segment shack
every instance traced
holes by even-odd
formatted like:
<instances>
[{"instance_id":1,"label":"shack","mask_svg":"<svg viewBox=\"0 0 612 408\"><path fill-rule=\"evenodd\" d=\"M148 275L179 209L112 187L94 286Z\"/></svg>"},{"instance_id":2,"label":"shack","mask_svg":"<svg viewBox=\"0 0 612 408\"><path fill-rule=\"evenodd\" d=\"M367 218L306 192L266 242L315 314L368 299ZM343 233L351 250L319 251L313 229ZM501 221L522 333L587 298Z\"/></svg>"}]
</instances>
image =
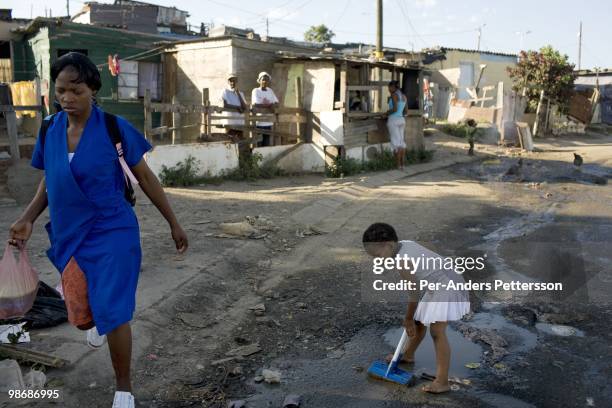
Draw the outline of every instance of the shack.
<instances>
[{"instance_id":1,"label":"shack","mask_svg":"<svg viewBox=\"0 0 612 408\"><path fill-rule=\"evenodd\" d=\"M384 148L389 138L383 114L388 110L387 103L389 95L387 87L389 81L398 79L408 99L408 112L405 137L408 150L423 150L423 130L422 89L423 71L419 64L402 65L386 61L375 61L358 58L351 58L340 55L294 55L286 54L275 65L273 76L278 79L276 91L283 106L289 108L298 107L295 96L298 91L296 78L301 78L303 98L302 105L310 117L305 134L306 141L324 150L324 159L328 162L337 156L355 158L362 161L371 158L375 151Z\"/></svg>"},{"instance_id":2,"label":"shack","mask_svg":"<svg viewBox=\"0 0 612 408\"><path fill-rule=\"evenodd\" d=\"M213 34L219 36L174 42L165 46L162 57L164 75L162 91L162 102L186 105L201 104L204 96L204 89L208 90L207 100L213 105L219 105L222 92L227 86L227 74L234 73L239 77L238 87L243 93L250 104L251 89L258 87L257 76L259 72L264 71L271 73L275 63L280 59L278 52L283 51L317 54L319 48L281 38L261 38L253 33L246 32L242 35L226 34L230 27L218 27ZM185 113L173 119L170 114L162 115L161 125L174 129L174 137L160 138L154 142L159 144L170 143L191 143L200 139L201 115ZM272 76L271 88L275 91L282 83L283 79ZM219 127L212 130L223 132Z\"/></svg>"},{"instance_id":3,"label":"shack","mask_svg":"<svg viewBox=\"0 0 612 408\"><path fill-rule=\"evenodd\" d=\"M106 111L124 116L138 128L143 129L143 101L145 90L150 88L154 99L161 97L161 81L162 75L160 49L153 44L157 42L169 39L165 36L70 22L65 19L37 18L28 25L14 30L20 39L13 41L13 63L15 68L14 75L16 81L26 81L40 79L41 91L47 112L52 111L51 106L54 99L54 91L50 79L50 66L58 58L68 52L75 51L88 55L101 71L102 87L97 96L97 101ZM115 61L119 61L120 71L115 77L108 68L109 56L116 57Z\"/></svg>"}]
</instances>

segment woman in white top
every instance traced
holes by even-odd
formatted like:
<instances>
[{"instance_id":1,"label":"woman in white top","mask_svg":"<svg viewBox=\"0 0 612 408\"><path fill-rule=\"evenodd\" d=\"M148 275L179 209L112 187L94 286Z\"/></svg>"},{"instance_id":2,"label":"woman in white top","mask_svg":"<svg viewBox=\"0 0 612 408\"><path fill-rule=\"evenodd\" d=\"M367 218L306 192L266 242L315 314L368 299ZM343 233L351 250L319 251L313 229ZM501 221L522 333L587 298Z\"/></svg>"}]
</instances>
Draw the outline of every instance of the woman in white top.
<instances>
[{"instance_id":1,"label":"woman in white top","mask_svg":"<svg viewBox=\"0 0 612 408\"><path fill-rule=\"evenodd\" d=\"M275 108L278 107L279 101L273 90L269 86L272 77L266 72L260 72L257 81L260 85L259 87L252 90L251 102L253 108L264 108L272 113ZM272 145L269 134L262 134L262 140L257 146L270 146ZM269 122L257 121L257 128L261 129L270 130L272 129L273 123Z\"/></svg>"}]
</instances>

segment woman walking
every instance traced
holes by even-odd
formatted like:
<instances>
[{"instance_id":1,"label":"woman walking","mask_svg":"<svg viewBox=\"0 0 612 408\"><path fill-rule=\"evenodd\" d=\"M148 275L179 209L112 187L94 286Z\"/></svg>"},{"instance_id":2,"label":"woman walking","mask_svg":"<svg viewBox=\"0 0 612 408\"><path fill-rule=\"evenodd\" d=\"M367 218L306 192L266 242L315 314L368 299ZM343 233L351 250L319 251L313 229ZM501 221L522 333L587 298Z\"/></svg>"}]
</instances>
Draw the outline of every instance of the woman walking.
<instances>
[{"instance_id":1,"label":"woman walking","mask_svg":"<svg viewBox=\"0 0 612 408\"><path fill-rule=\"evenodd\" d=\"M50 222L46 226L51 245L47 253L50 260L61 273L62 285L70 322L82 330L88 330L88 343L92 346L101 346L106 335L116 378L116 391L113 404L115 408L134 407L130 375L132 337L129 323L133 317L138 276L141 264L141 252L139 228L136 216L126 198L130 196L126 183L129 178L138 183L169 224L172 237L179 252L184 253L188 246L187 236L179 224L157 179L142 157L151 147L144 137L124 119L103 112L94 102L94 98L101 85L99 70L85 55L72 52L61 57L51 66L51 77L55 85L55 93L62 110L46 120L40 132L32 159L32 166L45 171L35 196L19 219L11 226L9 243L22 247L31 236L33 224L45 208L49 206ZM120 138L120 143L114 144L113 135Z\"/></svg>"},{"instance_id":2,"label":"woman walking","mask_svg":"<svg viewBox=\"0 0 612 408\"><path fill-rule=\"evenodd\" d=\"M388 89L390 94L389 101L389 106L387 122L387 126L390 137L390 143L396 158L398 168L403 170L405 161L406 146L404 134L405 134L405 121L404 117L407 98L400 90L398 81L393 81L389 82Z\"/></svg>"}]
</instances>

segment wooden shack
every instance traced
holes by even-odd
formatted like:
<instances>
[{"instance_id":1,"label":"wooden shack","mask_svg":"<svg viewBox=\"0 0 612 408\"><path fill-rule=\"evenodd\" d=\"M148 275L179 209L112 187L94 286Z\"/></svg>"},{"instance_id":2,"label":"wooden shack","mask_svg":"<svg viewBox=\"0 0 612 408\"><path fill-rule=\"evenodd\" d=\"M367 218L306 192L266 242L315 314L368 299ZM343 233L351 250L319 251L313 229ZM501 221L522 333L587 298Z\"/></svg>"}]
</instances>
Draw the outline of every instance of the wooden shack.
<instances>
[{"instance_id":1,"label":"wooden shack","mask_svg":"<svg viewBox=\"0 0 612 408\"><path fill-rule=\"evenodd\" d=\"M405 139L409 150L423 149L423 123L422 98L422 69L418 66L404 66L391 62L349 58L339 55L283 55L280 61L275 64L273 74L275 90L283 106L289 108L301 107L310 115L305 132L306 142L310 142L323 148L327 160L339 155L365 160L371 157L373 152L370 148L381 149L389 140L384 114L388 109L388 92L387 85L390 80L398 80L408 98L408 113ZM295 96L301 91L303 96L300 102ZM302 90L297 89L298 82L302 84Z\"/></svg>"}]
</instances>

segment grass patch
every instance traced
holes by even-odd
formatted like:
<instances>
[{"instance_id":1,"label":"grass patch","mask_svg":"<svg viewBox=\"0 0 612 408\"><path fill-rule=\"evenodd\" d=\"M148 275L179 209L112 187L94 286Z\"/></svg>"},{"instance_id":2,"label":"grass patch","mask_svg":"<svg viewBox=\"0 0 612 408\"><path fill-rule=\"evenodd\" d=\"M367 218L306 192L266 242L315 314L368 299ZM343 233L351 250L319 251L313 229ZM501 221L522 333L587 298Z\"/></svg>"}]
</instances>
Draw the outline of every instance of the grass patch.
<instances>
[{"instance_id":1,"label":"grass patch","mask_svg":"<svg viewBox=\"0 0 612 408\"><path fill-rule=\"evenodd\" d=\"M420 150L412 150L406 152L406 164L416 164L429 162L433 159L434 151L432 150L427 150L424 149Z\"/></svg>"},{"instance_id":2,"label":"grass patch","mask_svg":"<svg viewBox=\"0 0 612 408\"><path fill-rule=\"evenodd\" d=\"M159 176L161 184L166 187L184 187L203 184L213 184L217 185L226 180L241 181L249 181L264 178L271 178L285 173L271 161L263 162L263 157L260 153L255 153L246 158L241 158L238 168L230 170L223 171L220 176L212 176L208 173L204 175L200 175L200 161L190 155L182 161L171 167L163 166Z\"/></svg>"},{"instance_id":3,"label":"grass patch","mask_svg":"<svg viewBox=\"0 0 612 408\"><path fill-rule=\"evenodd\" d=\"M336 157L331 165L326 167L326 177L333 178L340 178L366 172L381 171L391 170L396 168L396 160L392 150L383 150L383 153L377 152L376 156L370 160L363 163L357 159ZM434 150L413 150L406 152L406 164L417 164L432 161Z\"/></svg>"}]
</instances>

